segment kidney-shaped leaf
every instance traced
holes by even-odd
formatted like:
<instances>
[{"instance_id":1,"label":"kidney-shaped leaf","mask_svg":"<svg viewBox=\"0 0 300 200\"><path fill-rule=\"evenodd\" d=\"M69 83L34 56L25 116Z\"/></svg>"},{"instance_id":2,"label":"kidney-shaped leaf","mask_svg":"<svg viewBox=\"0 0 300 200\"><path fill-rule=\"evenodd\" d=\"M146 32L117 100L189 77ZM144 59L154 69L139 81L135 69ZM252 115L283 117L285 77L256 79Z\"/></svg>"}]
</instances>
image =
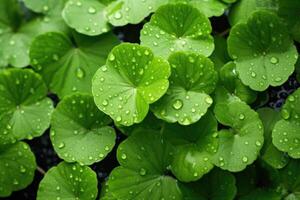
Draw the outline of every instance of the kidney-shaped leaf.
<instances>
[{"instance_id":1,"label":"kidney-shaped leaf","mask_svg":"<svg viewBox=\"0 0 300 200\"><path fill-rule=\"evenodd\" d=\"M258 11L251 16L246 23L242 23L238 24L232 28L228 40L228 47L229 53L234 60L236 61L237 71L241 80L245 85L250 86L251 89L258 91L264 91L270 86L278 86L284 83L293 72L295 63L296 63L298 55L296 49L284 23L276 15L266 11Z\"/></svg>"},{"instance_id":2,"label":"kidney-shaped leaf","mask_svg":"<svg viewBox=\"0 0 300 200\"><path fill-rule=\"evenodd\" d=\"M34 172L36 168L36 163L34 155L27 144L22 142L19 142L14 144L0 146L0 197L5 197L10 196L13 191L17 191L23 189L29 185L32 181L34 177Z\"/></svg>"},{"instance_id":3,"label":"kidney-shaped leaf","mask_svg":"<svg viewBox=\"0 0 300 200\"><path fill-rule=\"evenodd\" d=\"M214 46L213 39L210 34L212 30L210 23L208 19L204 14L200 13L197 9L190 5L182 4L171 4L160 7L151 18L149 23L145 24L141 32L141 44L148 46L153 50L155 54L167 58L173 51L191 51L202 54L208 57L213 52Z\"/></svg>"},{"instance_id":4,"label":"kidney-shaped leaf","mask_svg":"<svg viewBox=\"0 0 300 200\"><path fill-rule=\"evenodd\" d=\"M167 90L169 85L168 78L170 75L170 68L168 62L160 58L154 56L152 52L149 48L140 46L136 44L131 44L122 44L114 48L108 57L106 64L97 71L93 79L92 89L96 104L100 110L109 115L118 123L127 126L141 122L147 115L149 108L149 104L153 103L159 99Z\"/></svg>"},{"instance_id":5,"label":"kidney-shaped leaf","mask_svg":"<svg viewBox=\"0 0 300 200\"><path fill-rule=\"evenodd\" d=\"M166 175L167 167L170 164L172 152L172 148L168 142L164 140L160 133L152 131L142 130L140 129L134 133L118 147L117 157L121 166L114 169L110 175L107 184L106 196L111 196L116 198L114 199L128 199L132 200L149 199L150 196L152 200L170 199L179 200L182 199L180 190L176 179Z\"/></svg>"},{"instance_id":6,"label":"kidney-shaped leaf","mask_svg":"<svg viewBox=\"0 0 300 200\"><path fill-rule=\"evenodd\" d=\"M97 196L98 191L97 186L97 180L96 173L87 166L81 166L77 163L73 164L62 162L57 166L52 168L46 173L44 177L40 183L37 195L37 200L67 200L71 199L90 200L95 200Z\"/></svg>"},{"instance_id":7,"label":"kidney-shaped leaf","mask_svg":"<svg viewBox=\"0 0 300 200\"><path fill-rule=\"evenodd\" d=\"M263 126L261 121L257 113L250 108L246 103L239 101L234 101L226 103L218 103L215 107L214 111L217 119L221 124L231 127L228 129L223 129L219 131L219 146L218 150L213 159L214 164L219 167L233 172L241 171L256 160L264 140L263 135Z\"/></svg>"},{"instance_id":8,"label":"kidney-shaped leaf","mask_svg":"<svg viewBox=\"0 0 300 200\"><path fill-rule=\"evenodd\" d=\"M216 151L218 147L218 141L216 137L217 127L217 122L211 112L208 112L201 120L194 124L189 126L181 126L177 124L165 124L163 131L164 137L175 147L176 151L173 157L173 160L171 164L171 169L176 178L181 181L186 182L195 181L199 179L205 174L209 172L214 166L211 160L213 155Z\"/></svg>"},{"instance_id":9,"label":"kidney-shaped leaf","mask_svg":"<svg viewBox=\"0 0 300 200\"><path fill-rule=\"evenodd\" d=\"M60 33L50 32L39 36L32 43L30 50L30 54L31 62L37 72L41 74L47 85L49 86L50 90L56 93L61 97L65 96L76 91L81 92L91 92L91 80L98 67L105 63L105 58L114 45L118 43L116 38L111 34L107 34L102 36L90 37L85 36L74 33L69 37L67 35Z\"/></svg>"},{"instance_id":10,"label":"kidney-shaped leaf","mask_svg":"<svg viewBox=\"0 0 300 200\"><path fill-rule=\"evenodd\" d=\"M51 122L51 140L55 150L61 158L68 162L73 162L77 161L81 164L89 165L104 159L107 154L111 151L115 143L116 136L114 129L108 126L111 121L111 119L99 110L97 108L91 95L75 94L74 95L66 97L59 103L53 114Z\"/></svg>"},{"instance_id":11,"label":"kidney-shaped leaf","mask_svg":"<svg viewBox=\"0 0 300 200\"><path fill-rule=\"evenodd\" d=\"M299 120L300 114L300 89L298 89L298 90L289 96L286 101L281 111L282 119L280 120L276 123L272 133L273 140L273 144L280 150L288 153L290 157L296 158L300 158L300 118Z\"/></svg>"},{"instance_id":12,"label":"kidney-shaped leaf","mask_svg":"<svg viewBox=\"0 0 300 200\"><path fill-rule=\"evenodd\" d=\"M53 109L52 101L46 97L47 89L45 84L40 76L31 70L25 69L8 69L0 72L0 143L8 143L26 138L29 139L40 136L50 126L50 119Z\"/></svg>"},{"instance_id":13,"label":"kidney-shaped leaf","mask_svg":"<svg viewBox=\"0 0 300 200\"><path fill-rule=\"evenodd\" d=\"M169 62L171 67L170 85L166 95L165 95L151 107L155 115L159 118L171 123L177 122L183 125L188 125L196 122L206 113L208 108L212 105L213 101L209 95L214 91L218 78L212 62L207 58L201 55L192 53L177 52L172 54L169 58Z\"/></svg>"}]
</instances>

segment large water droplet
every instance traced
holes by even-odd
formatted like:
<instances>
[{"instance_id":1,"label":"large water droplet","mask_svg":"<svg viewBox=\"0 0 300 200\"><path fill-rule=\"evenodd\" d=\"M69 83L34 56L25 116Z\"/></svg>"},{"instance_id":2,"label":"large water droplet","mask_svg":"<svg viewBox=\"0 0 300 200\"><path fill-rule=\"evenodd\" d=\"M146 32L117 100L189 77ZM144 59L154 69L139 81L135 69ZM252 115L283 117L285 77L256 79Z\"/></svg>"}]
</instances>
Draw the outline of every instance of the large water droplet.
<instances>
[{"instance_id":1,"label":"large water droplet","mask_svg":"<svg viewBox=\"0 0 300 200\"><path fill-rule=\"evenodd\" d=\"M279 60L277 60L279 59L275 57L271 57L270 60L271 63L273 64L277 64Z\"/></svg>"},{"instance_id":2,"label":"large water droplet","mask_svg":"<svg viewBox=\"0 0 300 200\"><path fill-rule=\"evenodd\" d=\"M65 145L62 141L58 146L59 149L61 149L65 147Z\"/></svg>"},{"instance_id":3,"label":"large water droplet","mask_svg":"<svg viewBox=\"0 0 300 200\"><path fill-rule=\"evenodd\" d=\"M120 12L116 12L114 16L115 19L121 19L122 18L122 14Z\"/></svg>"},{"instance_id":4,"label":"large water droplet","mask_svg":"<svg viewBox=\"0 0 300 200\"><path fill-rule=\"evenodd\" d=\"M78 67L80 68L77 68L76 73L77 78L82 79L85 75L85 73L82 68Z\"/></svg>"},{"instance_id":5,"label":"large water droplet","mask_svg":"<svg viewBox=\"0 0 300 200\"><path fill-rule=\"evenodd\" d=\"M96 13L96 9L94 7L90 7L89 6L88 13L93 14L95 14Z\"/></svg>"}]
</instances>

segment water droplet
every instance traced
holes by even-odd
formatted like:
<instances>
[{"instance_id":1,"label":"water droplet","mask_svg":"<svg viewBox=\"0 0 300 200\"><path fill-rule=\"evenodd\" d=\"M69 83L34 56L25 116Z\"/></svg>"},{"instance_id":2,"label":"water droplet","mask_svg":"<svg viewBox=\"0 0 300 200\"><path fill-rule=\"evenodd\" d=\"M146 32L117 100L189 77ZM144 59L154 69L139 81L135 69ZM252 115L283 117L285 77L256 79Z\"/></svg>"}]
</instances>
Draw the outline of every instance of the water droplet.
<instances>
[{"instance_id":1,"label":"water droplet","mask_svg":"<svg viewBox=\"0 0 300 200\"><path fill-rule=\"evenodd\" d=\"M245 119L245 115L244 114L240 114L239 117L240 121L241 120Z\"/></svg>"},{"instance_id":2,"label":"water droplet","mask_svg":"<svg viewBox=\"0 0 300 200\"><path fill-rule=\"evenodd\" d=\"M178 99L174 101L173 106L174 109L179 110L181 107L182 109L183 103L180 99Z\"/></svg>"},{"instance_id":3,"label":"water droplet","mask_svg":"<svg viewBox=\"0 0 300 200\"><path fill-rule=\"evenodd\" d=\"M121 156L121 157L124 161L127 157L126 154L123 153Z\"/></svg>"},{"instance_id":4,"label":"water droplet","mask_svg":"<svg viewBox=\"0 0 300 200\"><path fill-rule=\"evenodd\" d=\"M89 6L88 13L93 14L95 14L96 13L96 9L94 7L90 7Z\"/></svg>"},{"instance_id":5,"label":"water droplet","mask_svg":"<svg viewBox=\"0 0 300 200\"><path fill-rule=\"evenodd\" d=\"M114 54L110 54L109 59L110 61L114 61L115 59L115 58Z\"/></svg>"},{"instance_id":6,"label":"water droplet","mask_svg":"<svg viewBox=\"0 0 300 200\"><path fill-rule=\"evenodd\" d=\"M256 73L255 72L251 72L251 77L255 78L256 77Z\"/></svg>"},{"instance_id":7,"label":"water droplet","mask_svg":"<svg viewBox=\"0 0 300 200\"><path fill-rule=\"evenodd\" d=\"M59 149L61 149L65 147L65 145L62 141L58 146Z\"/></svg>"},{"instance_id":8,"label":"water droplet","mask_svg":"<svg viewBox=\"0 0 300 200\"><path fill-rule=\"evenodd\" d=\"M289 101L291 102L295 101L295 97L292 95L291 94L288 98Z\"/></svg>"},{"instance_id":9,"label":"water droplet","mask_svg":"<svg viewBox=\"0 0 300 200\"><path fill-rule=\"evenodd\" d=\"M144 74L144 69L142 67L139 71L139 74L142 75Z\"/></svg>"},{"instance_id":10,"label":"water droplet","mask_svg":"<svg viewBox=\"0 0 300 200\"><path fill-rule=\"evenodd\" d=\"M54 61L58 61L59 60L59 56L57 54L53 54L52 58Z\"/></svg>"},{"instance_id":11,"label":"water droplet","mask_svg":"<svg viewBox=\"0 0 300 200\"><path fill-rule=\"evenodd\" d=\"M117 122L120 122L122 120L121 116L118 116L116 119Z\"/></svg>"},{"instance_id":12,"label":"water droplet","mask_svg":"<svg viewBox=\"0 0 300 200\"><path fill-rule=\"evenodd\" d=\"M255 143L257 147L258 145L260 147L262 145L260 141L256 141Z\"/></svg>"},{"instance_id":13,"label":"water droplet","mask_svg":"<svg viewBox=\"0 0 300 200\"><path fill-rule=\"evenodd\" d=\"M276 80L274 81L278 82L282 81L282 78L280 77L278 77L274 79Z\"/></svg>"},{"instance_id":14,"label":"water droplet","mask_svg":"<svg viewBox=\"0 0 300 200\"><path fill-rule=\"evenodd\" d=\"M141 177L142 176L146 175L147 172L146 171L144 168L141 168L139 174L140 172Z\"/></svg>"},{"instance_id":15,"label":"water droplet","mask_svg":"<svg viewBox=\"0 0 300 200\"><path fill-rule=\"evenodd\" d=\"M281 115L283 119L289 119L290 115L289 111L286 109L284 109L281 111Z\"/></svg>"},{"instance_id":16,"label":"water droplet","mask_svg":"<svg viewBox=\"0 0 300 200\"><path fill-rule=\"evenodd\" d=\"M83 72L83 68L82 70L79 66L79 68L77 68L76 73L77 78L82 79L85 75L84 70Z\"/></svg>"},{"instance_id":17,"label":"water droplet","mask_svg":"<svg viewBox=\"0 0 300 200\"><path fill-rule=\"evenodd\" d=\"M273 64L277 64L279 60L277 60L279 59L275 57L271 57L270 60L271 63Z\"/></svg>"},{"instance_id":18,"label":"water droplet","mask_svg":"<svg viewBox=\"0 0 300 200\"><path fill-rule=\"evenodd\" d=\"M212 98L211 97L207 97L206 96L205 101L207 104L212 104L213 102Z\"/></svg>"},{"instance_id":19,"label":"water droplet","mask_svg":"<svg viewBox=\"0 0 300 200\"><path fill-rule=\"evenodd\" d=\"M103 106L107 106L108 105L108 101L107 100L103 100L102 104Z\"/></svg>"},{"instance_id":20,"label":"water droplet","mask_svg":"<svg viewBox=\"0 0 300 200\"><path fill-rule=\"evenodd\" d=\"M114 16L115 19L121 19L122 18L122 14L120 12L116 12Z\"/></svg>"},{"instance_id":21,"label":"water droplet","mask_svg":"<svg viewBox=\"0 0 300 200\"><path fill-rule=\"evenodd\" d=\"M248 158L245 156L243 156L242 160L244 163L248 162Z\"/></svg>"}]
</instances>

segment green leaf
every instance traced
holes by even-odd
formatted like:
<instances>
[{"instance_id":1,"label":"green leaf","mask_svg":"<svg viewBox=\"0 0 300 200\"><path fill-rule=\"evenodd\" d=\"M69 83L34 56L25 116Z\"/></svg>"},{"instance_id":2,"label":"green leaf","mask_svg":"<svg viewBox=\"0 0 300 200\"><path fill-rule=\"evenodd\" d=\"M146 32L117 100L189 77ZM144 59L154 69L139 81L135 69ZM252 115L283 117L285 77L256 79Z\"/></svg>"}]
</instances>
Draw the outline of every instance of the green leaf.
<instances>
[{"instance_id":1,"label":"green leaf","mask_svg":"<svg viewBox=\"0 0 300 200\"><path fill-rule=\"evenodd\" d=\"M240 198L240 200L252 200L256 199L263 200L280 200L282 199L281 195L277 192L273 190L261 189L256 189L249 194Z\"/></svg>"},{"instance_id":2,"label":"green leaf","mask_svg":"<svg viewBox=\"0 0 300 200\"><path fill-rule=\"evenodd\" d=\"M30 56L32 64L37 72L41 74L51 91L55 92L61 98L74 92L91 92L91 80L99 66L105 63L106 56L113 47L118 43L116 38L111 34L107 34L95 37L89 37L73 33L72 36L68 36L61 33L50 32L39 36L32 43L30 50Z\"/></svg>"},{"instance_id":3,"label":"green leaf","mask_svg":"<svg viewBox=\"0 0 300 200\"><path fill-rule=\"evenodd\" d=\"M273 141L273 143L280 151L287 152L290 157L294 158L300 158L300 134L299 136L300 128L300 118L299 120L300 113L300 109L299 105L300 101L300 89L298 89L292 94L288 97L281 111L281 113L282 119L280 120L276 123L272 133Z\"/></svg>"},{"instance_id":4,"label":"green leaf","mask_svg":"<svg viewBox=\"0 0 300 200\"><path fill-rule=\"evenodd\" d=\"M236 186L235 185L235 178L231 173L215 168L215 169L198 181L193 183L189 183L182 186L183 190L184 197L183 200L233 200L236 194L237 190Z\"/></svg>"},{"instance_id":5,"label":"green leaf","mask_svg":"<svg viewBox=\"0 0 300 200\"><path fill-rule=\"evenodd\" d=\"M95 200L98 192L97 185L97 180L96 173L87 166L81 166L76 163L72 164L70 163L62 162L57 166L52 168L46 173L44 177L40 183L37 195L37 200L58 200L56 199L63 200L76 199L87 200Z\"/></svg>"},{"instance_id":6,"label":"green leaf","mask_svg":"<svg viewBox=\"0 0 300 200\"><path fill-rule=\"evenodd\" d=\"M70 27L75 29L78 32L86 35L93 36L102 34L109 31L110 27L108 23L105 14L106 16L105 8L107 6L100 1L96 0L68 0L63 10L62 15L65 21Z\"/></svg>"},{"instance_id":7,"label":"green leaf","mask_svg":"<svg viewBox=\"0 0 300 200\"><path fill-rule=\"evenodd\" d=\"M218 70L222 67L228 62L231 60L231 59L228 54L227 47L227 42L225 38L218 36L214 36L214 39L215 47L214 51L210 57L210 59L214 62L215 66L216 69Z\"/></svg>"},{"instance_id":8,"label":"green leaf","mask_svg":"<svg viewBox=\"0 0 300 200\"><path fill-rule=\"evenodd\" d=\"M300 10L300 1L290 0L279 0L279 6L278 15L284 19L287 23L289 28L289 32L293 35L293 37L296 41L300 42L300 23L298 19Z\"/></svg>"},{"instance_id":9,"label":"green leaf","mask_svg":"<svg viewBox=\"0 0 300 200\"><path fill-rule=\"evenodd\" d=\"M238 24L232 28L228 40L228 47L229 53L233 59L234 58L241 81L252 89L258 91L264 91L270 86L278 86L284 83L293 72L295 63L296 63L298 56L296 48L287 31L286 27L280 19L276 15L266 11L258 11L251 16L246 23L242 23Z\"/></svg>"},{"instance_id":10,"label":"green leaf","mask_svg":"<svg viewBox=\"0 0 300 200\"><path fill-rule=\"evenodd\" d=\"M10 196L13 191L17 191L23 189L29 185L33 180L34 176L34 172L36 168L36 163L34 154L31 151L29 147L25 142L19 142L14 144L8 145L4 145L0 146L0 197L6 197Z\"/></svg>"},{"instance_id":11,"label":"green leaf","mask_svg":"<svg viewBox=\"0 0 300 200\"><path fill-rule=\"evenodd\" d=\"M155 13L151 18L150 22L145 24L141 32L141 44L149 47L153 50L155 54L163 57L168 58L171 53L175 51L190 51L208 56L213 52L214 46L213 39L210 34L212 30L210 23L208 19L205 15L201 13L195 8L189 5L181 4L168 4L170 5L161 6Z\"/></svg>"},{"instance_id":12,"label":"green leaf","mask_svg":"<svg viewBox=\"0 0 300 200\"><path fill-rule=\"evenodd\" d=\"M275 111L270 108L262 108L258 110L257 110L263 123L264 127L264 138L265 140L264 145L261 152L261 158L267 163L273 167L278 169L282 168L287 164L289 160L287 156L283 153L281 152L273 145L272 140L272 131L276 122L280 120L280 113Z\"/></svg>"},{"instance_id":13,"label":"green leaf","mask_svg":"<svg viewBox=\"0 0 300 200\"><path fill-rule=\"evenodd\" d=\"M265 10L270 11L276 13L278 9L278 0L262 0L264 1L258 0L240 0L235 4L234 4L230 10L229 15L229 21L232 26L240 22L246 22L247 20L252 14L253 13L260 10Z\"/></svg>"},{"instance_id":14,"label":"green leaf","mask_svg":"<svg viewBox=\"0 0 300 200\"><path fill-rule=\"evenodd\" d=\"M228 5L220 0L200 0L202 1L196 0L170 0L171 3L185 3L191 5L196 8L202 13L206 15L208 17L216 16L220 16L224 13L228 6Z\"/></svg>"},{"instance_id":15,"label":"green leaf","mask_svg":"<svg viewBox=\"0 0 300 200\"><path fill-rule=\"evenodd\" d=\"M264 141L263 134L263 130L262 123L257 113L250 108L246 103L238 101L233 101L226 104L224 103L218 103L215 107L214 111L217 119L220 123L231 128L227 129L221 129L219 132L219 148L213 159L214 164L219 167L233 172L241 171L247 167L245 166L252 164L256 159Z\"/></svg>"},{"instance_id":16,"label":"green leaf","mask_svg":"<svg viewBox=\"0 0 300 200\"><path fill-rule=\"evenodd\" d=\"M151 13L156 11L157 8L162 5L167 3L169 1L167 0L138 0L140 1L134 0L116 0L116 1L109 5L106 10L107 14L107 17L110 23L115 26L123 26L130 23L131 24L137 24L139 23Z\"/></svg>"},{"instance_id":17,"label":"green leaf","mask_svg":"<svg viewBox=\"0 0 300 200\"><path fill-rule=\"evenodd\" d=\"M8 69L0 72L0 142L5 144L13 142L16 140L26 139L32 139L33 137L37 137L43 134L50 124L50 119L53 109L52 101L46 97L47 89L45 84L40 76L31 70L25 69Z\"/></svg>"},{"instance_id":18,"label":"green leaf","mask_svg":"<svg viewBox=\"0 0 300 200\"><path fill-rule=\"evenodd\" d=\"M150 49L136 44L123 43L112 50L108 57L106 64L97 71L93 79L92 89L96 104L100 110L109 115L118 123L127 126L141 122L147 115L149 108L149 104L153 103L159 99L167 90L169 85L168 78L170 75L170 68L168 63L164 60L154 56Z\"/></svg>"},{"instance_id":19,"label":"green leaf","mask_svg":"<svg viewBox=\"0 0 300 200\"><path fill-rule=\"evenodd\" d=\"M61 158L68 162L72 162L76 161L81 164L90 165L96 162L102 161L112 149L115 143L116 136L114 129L107 125L111 122L111 119L102 112L98 110L91 95L75 94L63 99L58 105L52 116L51 125L51 140L55 150Z\"/></svg>"},{"instance_id":20,"label":"green leaf","mask_svg":"<svg viewBox=\"0 0 300 200\"><path fill-rule=\"evenodd\" d=\"M185 182L195 181L201 178L205 174L209 172L213 167L211 159L213 155L216 151L218 147L218 141L216 137L217 127L217 122L211 112L208 112L201 120L194 124L189 126L181 126L177 124L165 124L163 131L163 133L167 140L171 142L174 146L176 150L171 165L171 170L178 180Z\"/></svg>"},{"instance_id":21,"label":"green leaf","mask_svg":"<svg viewBox=\"0 0 300 200\"><path fill-rule=\"evenodd\" d=\"M213 63L207 58L199 54L178 52L172 54L169 58L169 62L171 66L171 70L170 85L166 95L165 95L151 107L155 115L159 118L172 123L177 122L182 125L188 125L196 122L206 113L208 108L212 105L213 99L209 96L214 90L218 79L217 72L215 71Z\"/></svg>"},{"instance_id":22,"label":"green leaf","mask_svg":"<svg viewBox=\"0 0 300 200\"><path fill-rule=\"evenodd\" d=\"M254 91L249 88L249 87L244 85L238 77L238 74L236 70L236 66L234 62L229 62L223 66L220 70L219 75L220 73L220 84L224 86L231 94L233 94L238 97L243 101L244 101L249 104L253 103L256 99L258 93Z\"/></svg>"},{"instance_id":23,"label":"green leaf","mask_svg":"<svg viewBox=\"0 0 300 200\"><path fill-rule=\"evenodd\" d=\"M49 16L61 17L61 14L62 10L64 7L67 0L28 0L23 0L25 4L26 7L38 13L42 13Z\"/></svg>"},{"instance_id":24,"label":"green leaf","mask_svg":"<svg viewBox=\"0 0 300 200\"><path fill-rule=\"evenodd\" d=\"M106 194L115 197L115 199L128 199L132 200L149 199L150 196L152 200L171 199L178 200L182 200L181 192L178 185L177 180L166 174L167 168L171 161L172 149L169 143L163 139L162 135L153 131L139 130L136 131L118 147L117 156L119 162L121 166L118 167L113 170L110 175L107 183Z\"/></svg>"}]
</instances>

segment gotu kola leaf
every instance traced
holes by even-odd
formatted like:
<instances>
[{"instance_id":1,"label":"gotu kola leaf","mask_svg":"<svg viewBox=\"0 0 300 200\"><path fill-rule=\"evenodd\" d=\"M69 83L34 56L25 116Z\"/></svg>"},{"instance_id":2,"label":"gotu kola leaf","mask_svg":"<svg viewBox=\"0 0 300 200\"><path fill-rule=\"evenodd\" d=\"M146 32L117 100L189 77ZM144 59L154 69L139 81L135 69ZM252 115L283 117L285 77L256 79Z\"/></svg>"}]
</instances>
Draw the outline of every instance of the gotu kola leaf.
<instances>
[{"instance_id":1,"label":"gotu kola leaf","mask_svg":"<svg viewBox=\"0 0 300 200\"><path fill-rule=\"evenodd\" d=\"M97 196L98 191L97 186L97 180L96 173L87 166L81 166L76 163L70 164L72 163L61 162L58 166L52 167L45 175L40 183L37 195L37 200L58 200L56 199L65 200L71 199L90 200L95 200Z\"/></svg>"},{"instance_id":2,"label":"gotu kola leaf","mask_svg":"<svg viewBox=\"0 0 300 200\"><path fill-rule=\"evenodd\" d=\"M26 138L29 139L40 136L49 127L51 114L54 108L51 100L46 97L47 93L47 89L45 84L39 75L28 69L8 69L0 72L0 142L5 144Z\"/></svg>"},{"instance_id":3,"label":"gotu kola leaf","mask_svg":"<svg viewBox=\"0 0 300 200\"><path fill-rule=\"evenodd\" d=\"M213 161L214 164L219 167L233 172L241 171L246 168L246 166L254 162L258 156L259 152L262 147L264 141L263 134L263 126L261 121L257 113L249 107L246 103L239 101L233 101L226 103L220 103L216 104L214 111L217 119L220 123L226 126L232 127L228 129L222 129L218 132L219 142L219 146L218 150L214 156Z\"/></svg>"},{"instance_id":4,"label":"gotu kola leaf","mask_svg":"<svg viewBox=\"0 0 300 200\"><path fill-rule=\"evenodd\" d=\"M170 75L170 68L168 62L160 58L154 56L150 49L136 44L123 43L112 50L108 57L106 64L97 71L93 79L92 89L96 104L100 110L109 115L118 123L127 126L141 122L147 115L149 108L149 104L153 103L159 99L167 90L169 85L168 78Z\"/></svg>"},{"instance_id":5,"label":"gotu kola leaf","mask_svg":"<svg viewBox=\"0 0 300 200\"><path fill-rule=\"evenodd\" d=\"M34 172L36 168L36 163L34 155L27 144L23 142L16 142L18 143L7 145L0 145L0 197L5 197L10 196L13 191L17 191L23 189L29 185L32 181L34 177Z\"/></svg>"},{"instance_id":6,"label":"gotu kola leaf","mask_svg":"<svg viewBox=\"0 0 300 200\"><path fill-rule=\"evenodd\" d=\"M273 143L277 148L281 151L287 152L292 158L300 158L300 134L299 136L300 128L300 106L299 108L300 100L300 89L298 89L292 94L288 97L281 111L282 119L280 120L276 123L272 133Z\"/></svg>"},{"instance_id":7,"label":"gotu kola leaf","mask_svg":"<svg viewBox=\"0 0 300 200\"><path fill-rule=\"evenodd\" d=\"M228 40L228 47L229 53L236 63L237 71L242 82L253 90L260 91L264 91L270 86L278 86L285 82L294 70L294 66L297 60L298 54L295 46L287 31L287 29L283 22L276 15L266 11L257 11L251 16L246 23L242 23L238 24L232 28Z\"/></svg>"},{"instance_id":8,"label":"gotu kola leaf","mask_svg":"<svg viewBox=\"0 0 300 200\"><path fill-rule=\"evenodd\" d=\"M214 90L218 79L217 72L215 71L213 63L207 58L201 55L192 53L177 52L172 54L169 58L169 62L171 67L170 85L166 94L160 100L153 104L151 108L156 116L159 118L171 123L177 122L183 125L188 125L196 122L206 113L208 108L212 105L213 99L209 96Z\"/></svg>"},{"instance_id":9,"label":"gotu kola leaf","mask_svg":"<svg viewBox=\"0 0 300 200\"><path fill-rule=\"evenodd\" d=\"M78 34L74 32L69 36L56 32L48 32L37 37L33 42L30 49L30 54L31 62L37 72L40 73L51 91L58 94L60 98L75 92L91 92L91 80L98 67L105 63L106 56L114 46L118 43L116 38L111 34L107 34L95 37L90 37Z\"/></svg>"},{"instance_id":10,"label":"gotu kola leaf","mask_svg":"<svg viewBox=\"0 0 300 200\"><path fill-rule=\"evenodd\" d=\"M212 30L210 23L207 17L192 6L184 4L169 4L160 7L151 18L150 22L146 23L141 31L141 44L147 46L151 48L155 54L163 57L168 58L171 53L177 51L191 51L202 54L205 56L209 56L213 51L214 47L213 38L210 34Z\"/></svg>"},{"instance_id":11,"label":"gotu kola leaf","mask_svg":"<svg viewBox=\"0 0 300 200\"><path fill-rule=\"evenodd\" d=\"M68 162L72 162L76 161L82 164L90 165L103 159L112 149L115 143L116 136L113 128L109 127L108 125L112 120L98 109L95 104L91 95L77 94L73 94L73 95L65 97L58 105L52 116L51 125L51 140L55 150L61 158Z\"/></svg>"},{"instance_id":12,"label":"gotu kola leaf","mask_svg":"<svg viewBox=\"0 0 300 200\"><path fill-rule=\"evenodd\" d=\"M121 166L117 167L112 171L106 184L106 191L105 195L113 197L116 199L129 199L134 200L147 199L151 198L153 200L169 199L180 200L182 199L181 192L178 185L177 180L170 176L166 175L167 167L170 164L172 152L172 148L169 143L165 140L159 132L144 130L141 129L134 132L118 147L117 158Z\"/></svg>"},{"instance_id":13,"label":"gotu kola leaf","mask_svg":"<svg viewBox=\"0 0 300 200\"><path fill-rule=\"evenodd\" d=\"M213 167L212 158L218 147L218 141L216 137L217 127L217 122L211 112L208 112L203 118L194 124L187 126L183 126L176 124L165 124L163 131L164 136L174 147L175 151L171 165L171 170L178 180L185 182L195 181L201 178L205 174L209 172Z\"/></svg>"}]
</instances>

